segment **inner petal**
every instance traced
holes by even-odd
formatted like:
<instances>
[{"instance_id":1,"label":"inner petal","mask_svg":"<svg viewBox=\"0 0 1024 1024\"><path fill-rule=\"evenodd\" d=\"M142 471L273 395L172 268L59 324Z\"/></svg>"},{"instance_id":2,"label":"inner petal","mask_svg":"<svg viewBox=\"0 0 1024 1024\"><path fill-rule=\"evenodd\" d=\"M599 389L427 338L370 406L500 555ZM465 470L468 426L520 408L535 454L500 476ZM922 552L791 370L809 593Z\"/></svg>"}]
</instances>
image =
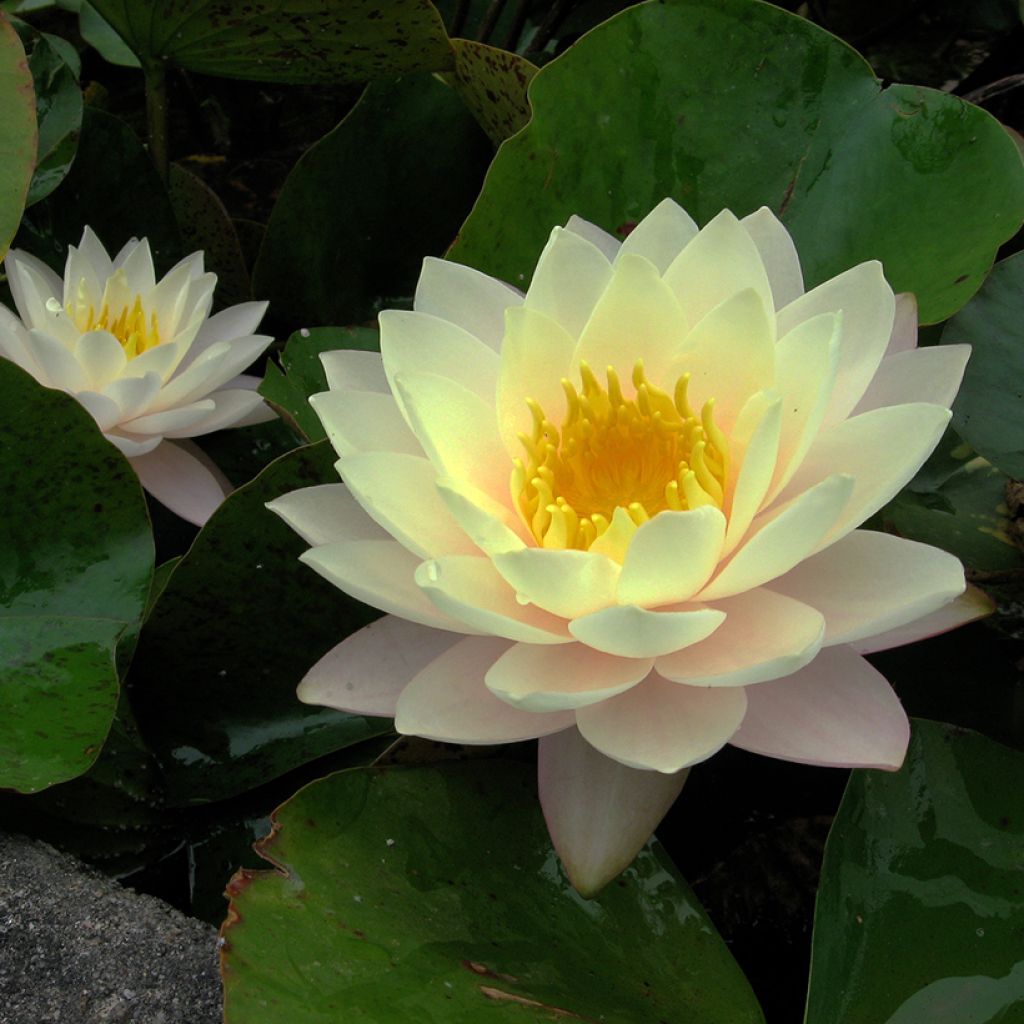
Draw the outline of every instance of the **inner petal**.
<instances>
[{"instance_id":1,"label":"inner petal","mask_svg":"<svg viewBox=\"0 0 1024 1024\"><path fill-rule=\"evenodd\" d=\"M104 331L114 336L121 345L127 358L131 359L159 345L162 338L156 310L146 310L140 294L132 296L128 286L126 273L122 267L108 279L98 309L92 300L93 292L85 277L81 278L66 302L66 312L81 332Z\"/></svg>"}]
</instances>

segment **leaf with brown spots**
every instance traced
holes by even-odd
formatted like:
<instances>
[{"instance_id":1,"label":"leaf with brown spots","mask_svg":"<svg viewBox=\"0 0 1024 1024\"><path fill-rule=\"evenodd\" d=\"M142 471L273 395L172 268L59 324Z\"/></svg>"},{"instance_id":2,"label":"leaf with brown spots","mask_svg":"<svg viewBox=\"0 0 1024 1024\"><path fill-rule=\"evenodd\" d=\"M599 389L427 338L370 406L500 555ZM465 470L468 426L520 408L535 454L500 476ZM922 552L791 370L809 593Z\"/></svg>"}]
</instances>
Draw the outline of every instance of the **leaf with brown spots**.
<instances>
[{"instance_id":1,"label":"leaf with brown spots","mask_svg":"<svg viewBox=\"0 0 1024 1024\"><path fill-rule=\"evenodd\" d=\"M471 40L453 39L452 43L455 53L455 69L447 77L491 140L497 145L520 130L530 119L530 107L527 95L527 88L538 68L521 56Z\"/></svg>"}]
</instances>

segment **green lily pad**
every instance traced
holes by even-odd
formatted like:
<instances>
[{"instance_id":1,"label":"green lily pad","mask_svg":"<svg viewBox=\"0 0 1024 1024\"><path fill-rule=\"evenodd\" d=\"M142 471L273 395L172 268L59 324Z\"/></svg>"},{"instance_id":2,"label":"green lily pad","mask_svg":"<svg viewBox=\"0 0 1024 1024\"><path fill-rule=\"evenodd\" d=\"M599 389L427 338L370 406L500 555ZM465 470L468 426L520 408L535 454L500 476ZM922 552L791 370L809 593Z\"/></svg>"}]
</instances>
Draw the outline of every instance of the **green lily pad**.
<instances>
[{"instance_id":1,"label":"green lily pad","mask_svg":"<svg viewBox=\"0 0 1024 1024\"><path fill-rule=\"evenodd\" d=\"M113 718L119 689L116 655L119 641L130 649L145 605L153 573L153 543L140 484L126 459L102 437L91 417L70 396L43 388L12 363L0 359L0 478L3 482L0 509L0 731L0 786L32 792L79 775L95 761Z\"/></svg>"},{"instance_id":2,"label":"green lily pad","mask_svg":"<svg viewBox=\"0 0 1024 1024\"><path fill-rule=\"evenodd\" d=\"M1021 876L1024 860L1024 756L972 732L917 719L904 768L898 773L854 771L827 845L815 918L811 976L806 1021L834 1024L1007 1024L1018 1019L1024 1000L1024 902L1021 898Z\"/></svg>"},{"instance_id":3,"label":"green lily pad","mask_svg":"<svg viewBox=\"0 0 1024 1024\"><path fill-rule=\"evenodd\" d=\"M374 328L323 327L299 330L291 335L281 355L281 370L274 362L269 363L266 374L259 388L260 393L294 424L311 442L326 439L326 433L318 417L309 404L309 396L327 390L327 380L319 357L321 353L338 349L355 349L367 351L379 351L379 332Z\"/></svg>"},{"instance_id":4,"label":"green lily pad","mask_svg":"<svg viewBox=\"0 0 1024 1024\"><path fill-rule=\"evenodd\" d=\"M4 110L0 123L0 256L4 255L18 227L35 165L38 137L33 81L22 45L7 16L0 10L0 109Z\"/></svg>"},{"instance_id":5,"label":"green lily pad","mask_svg":"<svg viewBox=\"0 0 1024 1024\"><path fill-rule=\"evenodd\" d=\"M452 66L452 52L439 15L429 0L346 0L342 5L335 0L183 0L172 5L159 0L92 0L93 7L117 32L145 66L166 62L190 70L223 77L304 84L354 82L417 70L439 70Z\"/></svg>"},{"instance_id":6,"label":"green lily pad","mask_svg":"<svg viewBox=\"0 0 1024 1024\"><path fill-rule=\"evenodd\" d=\"M664 197L673 196L701 224L727 206L740 216L765 204L779 214L796 241L809 287L863 260L881 259L894 289L917 293L922 322L936 322L954 313L979 287L999 245L1016 231L1024 214L1024 167L1012 141L992 117L958 98L935 90L898 85L881 90L868 65L844 43L806 20L756 0L673 0L637 4L596 28L540 71L529 87L533 116L526 129L502 146L451 256L517 286L527 282L551 228L575 213L620 236Z\"/></svg>"},{"instance_id":7,"label":"green lily pad","mask_svg":"<svg viewBox=\"0 0 1024 1024\"><path fill-rule=\"evenodd\" d=\"M372 83L347 118L304 154L287 179L273 211L253 276L255 294L270 300L272 316L292 329L295 325L354 324L372 318L381 307L413 292L423 256L441 254L455 236L477 193L492 152L486 138L454 91L431 76L411 76L395 82Z\"/></svg>"},{"instance_id":8,"label":"green lily pad","mask_svg":"<svg viewBox=\"0 0 1024 1024\"><path fill-rule=\"evenodd\" d=\"M455 68L448 78L493 143L499 144L522 128L530 118L530 108L527 96L527 86L537 72L537 67L519 55L471 40L455 39L452 43L455 54Z\"/></svg>"},{"instance_id":9,"label":"green lily pad","mask_svg":"<svg viewBox=\"0 0 1024 1024\"><path fill-rule=\"evenodd\" d=\"M230 906L223 955L227 1024L303 1024L328 1020L439 1021L454 1024L566 1020L629 1024L645 1021L685 1021L689 1024L743 1024L764 1021L750 987L691 892L656 844L646 848L619 881L588 902L570 887L550 844L537 803L533 767L503 760L420 767L350 770L311 784L275 812L276 831L257 848L279 870L272 872L241 871L229 884Z\"/></svg>"},{"instance_id":10,"label":"green lily pad","mask_svg":"<svg viewBox=\"0 0 1024 1024\"><path fill-rule=\"evenodd\" d=\"M172 571L142 631L132 670L134 706L141 732L158 757L167 779L169 801L179 804L200 803L240 794L321 756L391 730L389 722L299 703L294 688L314 662L346 636L380 614L341 594L297 560L307 544L263 505L282 493L313 484L337 481L333 453L324 442L284 455L222 504Z\"/></svg>"},{"instance_id":11,"label":"green lily pad","mask_svg":"<svg viewBox=\"0 0 1024 1024\"><path fill-rule=\"evenodd\" d=\"M940 341L945 344L966 342L973 347L963 384L953 408L955 425L964 438L980 453L1006 473L1018 479L1024 478L1024 252L997 263L980 291L965 308L946 325Z\"/></svg>"}]
</instances>

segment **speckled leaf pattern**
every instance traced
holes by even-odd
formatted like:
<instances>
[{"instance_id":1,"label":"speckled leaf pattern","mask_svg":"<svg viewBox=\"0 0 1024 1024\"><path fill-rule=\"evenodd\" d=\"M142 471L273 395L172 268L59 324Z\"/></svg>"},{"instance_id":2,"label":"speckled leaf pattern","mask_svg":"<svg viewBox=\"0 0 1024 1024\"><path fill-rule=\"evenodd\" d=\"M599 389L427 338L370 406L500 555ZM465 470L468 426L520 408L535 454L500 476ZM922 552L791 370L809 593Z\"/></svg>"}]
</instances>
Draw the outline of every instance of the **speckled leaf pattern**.
<instances>
[{"instance_id":1,"label":"speckled leaf pattern","mask_svg":"<svg viewBox=\"0 0 1024 1024\"><path fill-rule=\"evenodd\" d=\"M497 145L521 129L529 120L530 108L527 96L527 86L538 70L532 63L519 55L471 40L454 39L455 67L448 78L490 139Z\"/></svg>"},{"instance_id":2,"label":"speckled leaf pattern","mask_svg":"<svg viewBox=\"0 0 1024 1024\"><path fill-rule=\"evenodd\" d=\"M1024 169L1014 143L991 116L956 97L933 90L898 85L882 90L867 64L847 45L806 20L756 0L674 0L635 5L593 30L539 72L529 88L533 115L527 128L502 147L451 257L521 287L526 283L551 229L576 213L621 237L664 196L672 196L702 225L726 206L742 216L765 204L781 216L796 241L809 287L865 259L880 258L895 290L916 292L923 323L939 321L956 311L980 285L999 245L1016 231L1024 214Z\"/></svg>"},{"instance_id":3,"label":"speckled leaf pattern","mask_svg":"<svg viewBox=\"0 0 1024 1024\"><path fill-rule=\"evenodd\" d=\"M424 255L441 255L450 244L477 195L493 149L455 92L432 76L407 76L396 82L373 82L345 119L304 154L287 179L273 211L253 276L254 293L270 301L273 315L289 324L354 324L370 320L382 306L394 306L413 292Z\"/></svg>"},{"instance_id":4,"label":"speckled leaf pattern","mask_svg":"<svg viewBox=\"0 0 1024 1024\"><path fill-rule=\"evenodd\" d=\"M310 784L274 813L277 829L258 849L279 870L272 872L239 871L229 886L231 901L222 956L227 1024L311 1024L324 1021L361 1020L375 1024L573 1021L631 1024L660 1021L684 1024L752 1024L764 1021L749 986L697 901L656 844L648 847L616 882L591 901L583 900L570 886L552 850L537 802L532 765L501 761L471 762L406 768L353 769Z\"/></svg>"},{"instance_id":5,"label":"speckled leaf pattern","mask_svg":"<svg viewBox=\"0 0 1024 1024\"><path fill-rule=\"evenodd\" d=\"M953 409L956 428L973 447L1006 473L1018 479L1024 478L1024 253L1019 253L996 264L979 293L943 330L942 343L969 343L973 348L964 380Z\"/></svg>"},{"instance_id":6,"label":"speckled leaf pattern","mask_svg":"<svg viewBox=\"0 0 1024 1024\"><path fill-rule=\"evenodd\" d=\"M93 0L93 6L116 30L145 66L165 62L190 70L218 76L265 81L314 84L366 81L378 77L418 70L440 70L452 66L452 52L440 16L429 0L190 0Z\"/></svg>"},{"instance_id":7,"label":"speckled leaf pattern","mask_svg":"<svg viewBox=\"0 0 1024 1024\"><path fill-rule=\"evenodd\" d=\"M5 14L0 10L0 108L3 112L0 122L0 258L4 255L18 227L35 164L38 137L32 77L21 42Z\"/></svg>"},{"instance_id":8,"label":"speckled leaf pattern","mask_svg":"<svg viewBox=\"0 0 1024 1024\"><path fill-rule=\"evenodd\" d=\"M91 417L69 396L43 388L13 364L0 359L0 626L3 632L0 666L0 751L0 786L33 791L80 774L95 760L114 713L118 691L115 651L118 640L130 646L134 639L150 587L153 565L153 543L140 484L126 459L102 437Z\"/></svg>"},{"instance_id":9,"label":"speckled leaf pattern","mask_svg":"<svg viewBox=\"0 0 1024 1024\"><path fill-rule=\"evenodd\" d=\"M900 773L855 771L828 839L815 919L807 1024L1017 1024L1024 1004L1024 902L1021 892L1024 846L1024 755L969 731L916 719L906 761Z\"/></svg>"},{"instance_id":10,"label":"speckled leaf pattern","mask_svg":"<svg viewBox=\"0 0 1024 1024\"><path fill-rule=\"evenodd\" d=\"M308 402L309 396L328 390L326 377L319 357L321 353L338 349L379 350L379 333L376 328L360 327L353 328L321 327L298 330L290 336L281 355L281 368L271 361L259 389L260 393L299 429L311 442L326 439L326 434L318 417Z\"/></svg>"},{"instance_id":11,"label":"speckled leaf pattern","mask_svg":"<svg viewBox=\"0 0 1024 1024\"><path fill-rule=\"evenodd\" d=\"M299 703L294 690L309 667L344 637L379 614L350 599L297 560L307 545L283 522L264 507L268 500L301 487L337 481L333 453L326 442L280 457L252 482L232 494L218 509L172 572L150 613L133 664L133 700L141 732L161 760L171 801L183 804L226 798L265 783L302 764L389 730L391 723Z\"/></svg>"}]
</instances>

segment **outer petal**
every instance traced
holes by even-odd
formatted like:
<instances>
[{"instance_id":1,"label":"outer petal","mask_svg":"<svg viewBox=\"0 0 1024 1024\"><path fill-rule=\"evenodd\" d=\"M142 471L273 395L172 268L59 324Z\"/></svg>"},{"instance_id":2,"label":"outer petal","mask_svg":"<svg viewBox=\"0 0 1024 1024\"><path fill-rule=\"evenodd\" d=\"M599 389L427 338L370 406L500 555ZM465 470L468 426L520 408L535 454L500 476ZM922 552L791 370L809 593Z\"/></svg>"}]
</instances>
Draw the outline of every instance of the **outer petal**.
<instances>
[{"instance_id":1,"label":"outer petal","mask_svg":"<svg viewBox=\"0 0 1024 1024\"><path fill-rule=\"evenodd\" d=\"M144 488L165 506L187 521L200 526L205 523L227 495L225 487L199 459L171 441L164 440L150 452L132 458L131 462Z\"/></svg>"},{"instance_id":2,"label":"outer petal","mask_svg":"<svg viewBox=\"0 0 1024 1024\"><path fill-rule=\"evenodd\" d=\"M740 725L747 706L746 691L742 688L707 688L683 686L664 680L654 672L641 684L615 698L576 711L578 727L584 738L604 754L629 767L673 773L708 758L725 744Z\"/></svg>"},{"instance_id":3,"label":"outer petal","mask_svg":"<svg viewBox=\"0 0 1024 1024\"><path fill-rule=\"evenodd\" d=\"M893 328L885 355L887 357L916 348L918 331L918 307L916 297L913 293L906 292L895 294L895 314Z\"/></svg>"},{"instance_id":4,"label":"outer petal","mask_svg":"<svg viewBox=\"0 0 1024 1024\"><path fill-rule=\"evenodd\" d=\"M538 753L538 778L541 804L551 837L573 886L586 898L594 895L630 864L679 794L689 772L685 770L669 775L629 768L599 753L572 728L541 738Z\"/></svg>"},{"instance_id":5,"label":"outer petal","mask_svg":"<svg viewBox=\"0 0 1024 1024\"><path fill-rule=\"evenodd\" d=\"M787 230L771 210L764 206L740 221L757 248L767 273L776 311L800 297L804 291L803 277L796 248Z\"/></svg>"},{"instance_id":6,"label":"outer petal","mask_svg":"<svg viewBox=\"0 0 1024 1024\"><path fill-rule=\"evenodd\" d=\"M522 296L512 288L471 268L452 262L427 256L424 260L415 295L414 309L448 320L467 330L496 351L500 350L505 321L505 309L522 304Z\"/></svg>"},{"instance_id":7,"label":"outer petal","mask_svg":"<svg viewBox=\"0 0 1024 1024\"><path fill-rule=\"evenodd\" d=\"M260 394L247 388L223 389L210 394L208 400L214 402L214 409L199 422L189 426L165 431L165 437L194 437L230 427L240 426L245 421L263 422L266 418L262 412L267 408ZM169 415L172 410L157 415L164 416Z\"/></svg>"},{"instance_id":8,"label":"outer petal","mask_svg":"<svg viewBox=\"0 0 1024 1024\"><path fill-rule=\"evenodd\" d=\"M452 743L481 744L513 742L538 737L567 728L573 721L572 711L559 711L546 714L520 710L494 696L483 683L488 669L509 646L509 641L488 637L469 637L460 641L439 656L416 675L398 697L395 726L399 732Z\"/></svg>"},{"instance_id":9,"label":"outer petal","mask_svg":"<svg viewBox=\"0 0 1024 1024\"><path fill-rule=\"evenodd\" d=\"M885 650L926 639L988 616L995 611L995 604L980 588L968 586L966 592L940 609L912 622L889 631L853 642L850 646L860 654Z\"/></svg>"},{"instance_id":10,"label":"outer petal","mask_svg":"<svg viewBox=\"0 0 1024 1024\"><path fill-rule=\"evenodd\" d=\"M320 357L330 391L345 391L349 390L378 392L384 394L391 394L380 353L358 350L336 350L322 353Z\"/></svg>"},{"instance_id":11,"label":"outer petal","mask_svg":"<svg viewBox=\"0 0 1024 1024\"><path fill-rule=\"evenodd\" d=\"M549 550L526 546L522 549L492 556L494 566L520 599L562 618L575 618L614 604L620 573L619 565L603 555L591 551L567 550Z\"/></svg>"},{"instance_id":12,"label":"outer petal","mask_svg":"<svg viewBox=\"0 0 1024 1024\"><path fill-rule=\"evenodd\" d=\"M374 522L358 504L343 483L311 486L284 494L266 504L267 508L279 516L308 543L314 546L323 546L339 541L367 540L392 541L390 535Z\"/></svg>"},{"instance_id":13,"label":"outer petal","mask_svg":"<svg viewBox=\"0 0 1024 1024\"><path fill-rule=\"evenodd\" d=\"M351 635L317 661L300 682L297 691L298 699L305 703L325 706L356 714L394 717L399 694L414 676L461 639L459 634L433 629L392 616L385 616Z\"/></svg>"},{"instance_id":14,"label":"outer petal","mask_svg":"<svg viewBox=\"0 0 1024 1024\"><path fill-rule=\"evenodd\" d=\"M27 327L48 330L54 317L46 307L47 300L56 297L59 303L63 294L63 282L45 263L28 253L17 249L10 249L5 260L8 284L18 312ZM62 313L61 319L67 320Z\"/></svg>"},{"instance_id":15,"label":"outer petal","mask_svg":"<svg viewBox=\"0 0 1024 1024\"><path fill-rule=\"evenodd\" d=\"M516 644L499 657L486 674L485 681L489 689L502 700L525 710L542 712L577 708L612 697L633 687L647 676L653 666L653 659L624 659L602 654L580 644L549 646Z\"/></svg>"},{"instance_id":16,"label":"outer petal","mask_svg":"<svg viewBox=\"0 0 1024 1024\"><path fill-rule=\"evenodd\" d=\"M207 395L223 386L262 354L273 340L270 336L254 336L215 344L200 357L188 363L183 359L176 373L164 387L159 400L159 408L164 409L185 403Z\"/></svg>"},{"instance_id":17,"label":"outer petal","mask_svg":"<svg viewBox=\"0 0 1024 1024\"><path fill-rule=\"evenodd\" d=\"M661 676L672 681L697 686L744 686L788 675L810 662L819 651L824 636L825 620L819 612L805 604L763 588L722 601L717 607L726 613L725 622L713 635L695 646L657 658L656 669Z\"/></svg>"},{"instance_id":18,"label":"outer petal","mask_svg":"<svg viewBox=\"0 0 1024 1024\"><path fill-rule=\"evenodd\" d=\"M686 601L707 582L718 563L725 535L726 519L713 505L696 509L678 512L663 511L639 527L627 549L617 592L618 602L649 608Z\"/></svg>"},{"instance_id":19,"label":"outer petal","mask_svg":"<svg viewBox=\"0 0 1024 1024\"><path fill-rule=\"evenodd\" d=\"M747 714L730 743L753 752L800 763L845 767L870 767L894 770L901 766L909 739L909 723L901 704L884 677L849 647L825 648L811 664L791 676L749 689Z\"/></svg>"},{"instance_id":20,"label":"outer petal","mask_svg":"<svg viewBox=\"0 0 1024 1024\"><path fill-rule=\"evenodd\" d=\"M168 408L162 411L149 413L121 423L121 428L128 432L140 434L150 434L188 436L216 410L216 404L210 397L184 406ZM203 432L199 428L196 432Z\"/></svg>"},{"instance_id":21,"label":"outer petal","mask_svg":"<svg viewBox=\"0 0 1024 1024\"><path fill-rule=\"evenodd\" d=\"M773 581L772 589L819 609L826 621L825 644L830 645L860 640L912 622L941 608L963 592L965 587L963 566L955 557L935 547L873 531L855 530L825 550L801 563L784 576Z\"/></svg>"},{"instance_id":22,"label":"outer petal","mask_svg":"<svg viewBox=\"0 0 1024 1024\"><path fill-rule=\"evenodd\" d=\"M618 253L617 259L628 253L635 253L644 257L656 266L663 275L679 254L698 234L697 224L672 198L666 198L651 210L626 237Z\"/></svg>"},{"instance_id":23,"label":"outer petal","mask_svg":"<svg viewBox=\"0 0 1024 1024\"><path fill-rule=\"evenodd\" d=\"M609 261L614 260L621 246L620 241L607 232L593 224L575 215L571 215L566 224L565 229L587 240L599 249Z\"/></svg>"},{"instance_id":24,"label":"outer petal","mask_svg":"<svg viewBox=\"0 0 1024 1024\"><path fill-rule=\"evenodd\" d=\"M32 353L43 374L42 383L47 386L73 393L92 389L90 379L74 354L60 341L41 331L33 329L30 333Z\"/></svg>"},{"instance_id":25,"label":"outer petal","mask_svg":"<svg viewBox=\"0 0 1024 1024\"><path fill-rule=\"evenodd\" d=\"M950 407L959 389L970 353L970 345L956 344L908 350L884 359L867 390L854 411L854 416L876 408L900 404L920 402Z\"/></svg>"},{"instance_id":26,"label":"outer petal","mask_svg":"<svg viewBox=\"0 0 1024 1024\"><path fill-rule=\"evenodd\" d=\"M422 564L416 571L415 581L429 599L441 610L475 627L464 631L486 633L525 643L548 644L568 643L571 639L563 621L535 607L518 603L510 586L500 577L488 558L460 555L453 555Z\"/></svg>"},{"instance_id":27,"label":"outer petal","mask_svg":"<svg viewBox=\"0 0 1024 1024\"><path fill-rule=\"evenodd\" d=\"M669 653L698 642L710 635L721 625L725 618L724 612L695 605L685 610L649 611L629 604L607 608L569 622L569 631L576 639L599 651L629 658L649 658Z\"/></svg>"},{"instance_id":28,"label":"outer petal","mask_svg":"<svg viewBox=\"0 0 1024 1024\"><path fill-rule=\"evenodd\" d=\"M423 448L409 428L391 393L345 389L310 395L309 403L317 414L336 452L342 457L364 452L400 452L412 456L423 456Z\"/></svg>"}]
</instances>

